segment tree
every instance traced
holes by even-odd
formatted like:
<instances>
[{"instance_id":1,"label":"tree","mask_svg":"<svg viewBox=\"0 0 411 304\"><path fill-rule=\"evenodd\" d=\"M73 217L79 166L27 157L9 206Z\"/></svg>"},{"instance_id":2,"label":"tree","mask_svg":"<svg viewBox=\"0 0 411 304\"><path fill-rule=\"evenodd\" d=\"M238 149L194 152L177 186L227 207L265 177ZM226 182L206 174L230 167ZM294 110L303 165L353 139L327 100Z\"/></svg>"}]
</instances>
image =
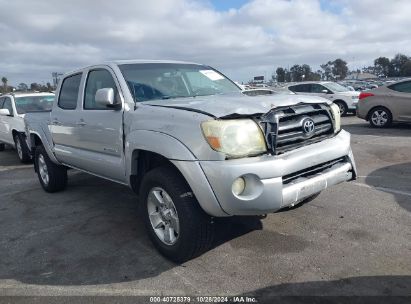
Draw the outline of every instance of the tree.
<instances>
[{"instance_id":1,"label":"tree","mask_svg":"<svg viewBox=\"0 0 411 304\"><path fill-rule=\"evenodd\" d=\"M303 79L301 80L312 80L312 74L311 67L307 64L303 64L301 67L302 77Z\"/></svg>"},{"instance_id":2,"label":"tree","mask_svg":"<svg viewBox=\"0 0 411 304\"><path fill-rule=\"evenodd\" d=\"M333 79L332 70L332 63L333 62L329 61L327 63L320 65L321 69L324 71L322 77L323 75L324 80L328 80Z\"/></svg>"},{"instance_id":3,"label":"tree","mask_svg":"<svg viewBox=\"0 0 411 304\"><path fill-rule=\"evenodd\" d=\"M276 70L276 76L277 82L285 82L285 76L286 72L284 68L280 67L279 66Z\"/></svg>"},{"instance_id":4,"label":"tree","mask_svg":"<svg viewBox=\"0 0 411 304\"><path fill-rule=\"evenodd\" d=\"M2 80L3 86L3 93L6 93L8 90L8 84L7 86L8 79L6 77L2 77L1 82Z\"/></svg>"},{"instance_id":5,"label":"tree","mask_svg":"<svg viewBox=\"0 0 411 304\"><path fill-rule=\"evenodd\" d=\"M405 64L410 60L406 55L400 54L396 54L394 58L390 60L390 75L388 76L394 77L405 76L404 73L403 69Z\"/></svg>"},{"instance_id":6,"label":"tree","mask_svg":"<svg viewBox=\"0 0 411 304\"><path fill-rule=\"evenodd\" d=\"M376 71L374 66L367 66L369 67L364 67L362 68L362 72L365 73L376 74Z\"/></svg>"},{"instance_id":7,"label":"tree","mask_svg":"<svg viewBox=\"0 0 411 304\"><path fill-rule=\"evenodd\" d=\"M374 71L377 76L381 76L386 77L389 75L390 67L390 62L389 58L385 57L380 57L374 60Z\"/></svg>"},{"instance_id":8,"label":"tree","mask_svg":"<svg viewBox=\"0 0 411 304\"><path fill-rule=\"evenodd\" d=\"M40 91L40 87L41 87L39 84L35 83L31 83L30 86L30 90L33 91Z\"/></svg>"},{"instance_id":9,"label":"tree","mask_svg":"<svg viewBox=\"0 0 411 304\"><path fill-rule=\"evenodd\" d=\"M348 71L347 62L339 58L332 62L332 72L334 77L340 79L338 80L342 80L346 78Z\"/></svg>"},{"instance_id":10,"label":"tree","mask_svg":"<svg viewBox=\"0 0 411 304\"><path fill-rule=\"evenodd\" d=\"M411 60L408 60L402 67L402 71L403 75L401 76L411 76Z\"/></svg>"},{"instance_id":11,"label":"tree","mask_svg":"<svg viewBox=\"0 0 411 304\"><path fill-rule=\"evenodd\" d=\"M348 71L347 62L339 58L333 61L329 61L326 63L319 66L324 70L323 77L327 80L334 80L338 79L340 80L344 79L347 75Z\"/></svg>"},{"instance_id":12,"label":"tree","mask_svg":"<svg viewBox=\"0 0 411 304\"><path fill-rule=\"evenodd\" d=\"M292 81L291 72L286 69L285 72L285 80L286 82L290 82Z\"/></svg>"},{"instance_id":13,"label":"tree","mask_svg":"<svg viewBox=\"0 0 411 304\"><path fill-rule=\"evenodd\" d=\"M21 91L27 91L28 89L28 85L24 83L20 83L18 86L18 90Z\"/></svg>"},{"instance_id":14,"label":"tree","mask_svg":"<svg viewBox=\"0 0 411 304\"><path fill-rule=\"evenodd\" d=\"M296 82L298 81L302 81L303 79L303 70L301 66L297 64L290 68L291 77L292 81Z\"/></svg>"}]
</instances>

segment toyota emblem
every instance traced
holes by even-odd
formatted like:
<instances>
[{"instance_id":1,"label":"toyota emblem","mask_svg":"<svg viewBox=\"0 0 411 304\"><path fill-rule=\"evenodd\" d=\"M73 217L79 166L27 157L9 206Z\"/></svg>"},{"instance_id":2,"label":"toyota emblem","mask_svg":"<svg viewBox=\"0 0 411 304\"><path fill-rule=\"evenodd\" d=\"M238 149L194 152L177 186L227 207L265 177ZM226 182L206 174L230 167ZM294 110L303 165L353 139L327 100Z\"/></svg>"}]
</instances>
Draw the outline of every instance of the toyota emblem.
<instances>
[{"instance_id":1,"label":"toyota emblem","mask_svg":"<svg viewBox=\"0 0 411 304\"><path fill-rule=\"evenodd\" d=\"M302 121L302 129L305 135L308 136L312 136L314 133L315 129L315 125L314 121L311 118L307 118Z\"/></svg>"}]
</instances>

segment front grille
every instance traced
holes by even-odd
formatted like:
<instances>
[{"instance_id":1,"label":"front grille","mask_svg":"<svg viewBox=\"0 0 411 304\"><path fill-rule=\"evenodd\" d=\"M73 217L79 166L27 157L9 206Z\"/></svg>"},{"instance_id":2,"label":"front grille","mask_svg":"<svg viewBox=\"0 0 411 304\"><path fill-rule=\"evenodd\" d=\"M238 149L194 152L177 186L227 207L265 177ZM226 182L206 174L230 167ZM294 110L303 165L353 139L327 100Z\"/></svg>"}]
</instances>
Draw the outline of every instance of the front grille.
<instances>
[{"instance_id":1,"label":"front grille","mask_svg":"<svg viewBox=\"0 0 411 304\"><path fill-rule=\"evenodd\" d=\"M314 175L322 172L327 169L328 169L337 164L342 163L346 163L347 161L346 157L343 157L330 161L314 166L283 176L283 184L288 184L296 180L297 179L302 177L307 178L314 176Z\"/></svg>"},{"instance_id":2,"label":"front grille","mask_svg":"<svg viewBox=\"0 0 411 304\"><path fill-rule=\"evenodd\" d=\"M276 108L267 113L260 118L259 123L265 135L267 144L272 153L276 155L281 154L287 151L295 149L305 145L320 141L333 135L333 120L328 106L324 104L302 104L294 106ZM314 125L314 129L307 133L308 126L305 128L306 123Z\"/></svg>"}]
</instances>

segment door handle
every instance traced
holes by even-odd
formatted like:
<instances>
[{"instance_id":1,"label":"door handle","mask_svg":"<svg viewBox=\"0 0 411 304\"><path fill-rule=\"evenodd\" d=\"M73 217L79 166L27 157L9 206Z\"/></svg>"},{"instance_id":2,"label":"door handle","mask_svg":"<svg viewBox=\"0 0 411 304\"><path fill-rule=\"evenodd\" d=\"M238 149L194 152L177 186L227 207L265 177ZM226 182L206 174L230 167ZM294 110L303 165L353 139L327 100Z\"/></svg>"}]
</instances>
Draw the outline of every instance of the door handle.
<instances>
[{"instance_id":1,"label":"door handle","mask_svg":"<svg viewBox=\"0 0 411 304\"><path fill-rule=\"evenodd\" d=\"M77 122L76 125L79 126L84 126L88 124L83 120L81 120Z\"/></svg>"},{"instance_id":2,"label":"door handle","mask_svg":"<svg viewBox=\"0 0 411 304\"><path fill-rule=\"evenodd\" d=\"M53 126L54 125L60 126L61 125L61 121L60 123L57 119L54 119L52 122Z\"/></svg>"}]
</instances>

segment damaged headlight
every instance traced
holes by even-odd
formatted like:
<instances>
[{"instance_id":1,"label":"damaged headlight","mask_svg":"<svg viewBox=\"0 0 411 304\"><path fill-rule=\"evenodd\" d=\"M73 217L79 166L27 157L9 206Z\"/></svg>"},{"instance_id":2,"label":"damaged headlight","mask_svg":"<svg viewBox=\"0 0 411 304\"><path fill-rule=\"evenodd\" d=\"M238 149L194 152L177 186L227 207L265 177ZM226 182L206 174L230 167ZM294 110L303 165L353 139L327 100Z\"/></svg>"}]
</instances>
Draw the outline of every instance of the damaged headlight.
<instances>
[{"instance_id":1,"label":"damaged headlight","mask_svg":"<svg viewBox=\"0 0 411 304\"><path fill-rule=\"evenodd\" d=\"M336 133L340 131L341 129L341 116L340 112L339 107L338 105L333 103L331 106L331 110L334 120L334 133Z\"/></svg>"},{"instance_id":2,"label":"damaged headlight","mask_svg":"<svg viewBox=\"0 0 411 304\"><path fill-rule=\"evenodd\" d=\"M212 149L226 154L230 158L258 155L267 151L264 135L258 125L252 119L237 119L235 120L215 120L203 122L201 125L204 136Z\"/></svg>"}]
</instances>

